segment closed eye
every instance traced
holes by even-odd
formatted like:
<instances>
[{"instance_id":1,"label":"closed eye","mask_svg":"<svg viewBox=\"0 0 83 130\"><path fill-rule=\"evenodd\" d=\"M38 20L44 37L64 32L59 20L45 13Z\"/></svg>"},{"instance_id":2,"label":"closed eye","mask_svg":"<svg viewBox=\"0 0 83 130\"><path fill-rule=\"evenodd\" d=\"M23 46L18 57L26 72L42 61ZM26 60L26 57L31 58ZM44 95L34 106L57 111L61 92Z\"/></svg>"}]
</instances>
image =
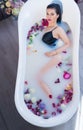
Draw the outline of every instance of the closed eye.
<instances>
[{"instance_id":1,"label":"closed eye","mask_svg":"<svg viewBox=\"0 0 83 130\"><path fill-rule=\"evenodd\" d=\"M52 17L54 14L55 13L51 13Z\"/></svg>"},{"instance_id":2,"label":"closed eye","mask_svg":"<svg viewBox=\"0 0 83 130\"><path fill-rule=\"evenodd\" d=\"M48 15L49 15L49 13L45 14Z\"/></svg>"},{"instance_id":3,"label":"closed eye","mask_svg":"<svg viewBox=\"0 0 83 130\"><path fill-rule=\"evenodd\" d=\"M46 13L46 15L54 16L54 13L48 14L50 13Z\"/></svg>"}]
</instances>

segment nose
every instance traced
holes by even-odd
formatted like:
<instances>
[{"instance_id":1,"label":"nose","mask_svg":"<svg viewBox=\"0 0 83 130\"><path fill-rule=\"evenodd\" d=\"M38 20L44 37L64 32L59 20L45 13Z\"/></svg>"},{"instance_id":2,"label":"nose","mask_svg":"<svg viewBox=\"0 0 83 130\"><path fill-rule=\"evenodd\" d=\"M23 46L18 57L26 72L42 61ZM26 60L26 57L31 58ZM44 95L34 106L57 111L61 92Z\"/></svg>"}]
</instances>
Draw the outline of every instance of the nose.
<instances>
[{"instance_id":1,"label":"nose","mask_svg":"<svg viewBox=\"0 0 83 130\"><path fill-rule=\"evenodd\" d=\"M51 14L49 14L48 17L51 17Z\"/></svg>"},{"instance_id":2,"label":"nose","mask_svg":"<svg viewBox=\"0 0 83 130\"><path fill-rule=\"evenodd\" d=\"M47 15L47 19L51 19L51 15Z\"/></svg>"}]
</instances>

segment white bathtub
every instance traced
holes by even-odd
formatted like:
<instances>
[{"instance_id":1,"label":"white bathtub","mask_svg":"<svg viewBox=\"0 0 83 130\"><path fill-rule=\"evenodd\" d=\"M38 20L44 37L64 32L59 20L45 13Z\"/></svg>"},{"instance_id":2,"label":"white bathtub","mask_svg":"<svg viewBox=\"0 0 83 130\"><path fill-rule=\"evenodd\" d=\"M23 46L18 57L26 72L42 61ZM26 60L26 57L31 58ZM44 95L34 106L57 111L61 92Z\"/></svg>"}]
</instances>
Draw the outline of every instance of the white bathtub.
<instances>
[{"instance_id":1,"label":"white bathtub","mask_svg":"<svg viewBox=\"0 0 83 130\"><path fill-rule=\"evenodd\" d=\"M25 104L24 101L23 93L25 76L26 68L26 40L27 28L34 24L37 21L43 17L45 17L45 9L48 4L51 3L51 0L30 0L25 3L20 12L18 20L18 24L19 42L19 52L18 67L16 83L15 92L15 104L18 111L23 118L28 122L34 125L42 127L50 127L58 125L66 122L70 119L72 118L78 108L80 100L80 92L79 75L79 44L80 26L80 14L79 9L74 0L61 0L63 5L63 20L67 22L69 25L72 31L73 35L73 89L74 93L71 105L70 106L65 112L58 116L53 117L55 118L50 118L47 120L46 120L35 115L29 110L27 109ZM30 17L35 14L35 18ZM35 8L35 11L33 11L33 8ZM41 15L38 15L39 14Z\"/></svg>"}]
</instances>

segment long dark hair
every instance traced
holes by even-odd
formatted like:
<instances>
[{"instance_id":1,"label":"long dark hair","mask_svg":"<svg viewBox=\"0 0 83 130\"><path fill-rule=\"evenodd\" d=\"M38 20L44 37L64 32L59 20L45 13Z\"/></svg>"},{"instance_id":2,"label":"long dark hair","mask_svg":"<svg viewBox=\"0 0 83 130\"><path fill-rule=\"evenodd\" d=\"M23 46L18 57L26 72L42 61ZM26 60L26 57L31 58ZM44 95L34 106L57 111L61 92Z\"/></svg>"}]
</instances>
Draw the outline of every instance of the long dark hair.
<instances>
[{"instance_id":1,"label":"long dark hair","mask_svg":"<svg viewBox=\"0 0 83 130\"><path fill-rule=\"evenodd\" d=\"M62 16L61 10L59 4L51 3L53 4L49 4L47 7L47 9L55 9L55 10L57 14L58 16L59 14L58 20L57 18L57 22L61 22Z\"/></svg>"}]
</instances>

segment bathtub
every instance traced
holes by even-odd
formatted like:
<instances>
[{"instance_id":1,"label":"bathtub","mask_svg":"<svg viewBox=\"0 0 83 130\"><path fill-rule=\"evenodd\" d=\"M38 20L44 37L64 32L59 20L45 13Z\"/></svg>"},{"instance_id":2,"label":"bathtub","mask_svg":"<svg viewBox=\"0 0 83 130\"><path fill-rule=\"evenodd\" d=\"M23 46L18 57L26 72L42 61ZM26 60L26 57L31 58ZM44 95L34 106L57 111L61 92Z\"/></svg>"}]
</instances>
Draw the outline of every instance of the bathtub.
<instances>
[{"instance_id":1,"label":"bathtub","mask_svg":"<svg viewBox=\"0 0 83 130\"><path fill-rule=\"evenodd\" d=\"M61 115L50 118L47 120L44 119L39 116L34 115L31 111L27 109L25 104L24 101L23 93L24 89L25 74L27 69L26 66L26 43L26 39L27 29L37 21L43 17L44 17L45 13L45 8L50 2L51 4L51 0L30 0L25 3L20 12L18 19L18 27L19 45L19 53L18 66L16 82L15 91L15 103L18 113L28 122L34 125L41 127L51 127L62 124L66 122L70 119L71 119L73 115L74 115L78 108L80 100L80 93L79 74L79 45L80 27L80 12L78 7L74 0L61 0L61 1L63 5L63 21L66 21L69 25L72 31L73 39L73 50L72 59L73 64L72 69L73 90L73 98L71 102L71 104ZM33 13L33 8L35 8L35 10ZM35 17L32 17L32 15L35 15ZM40 11L40 15L38 15L39 13Z\"/></svg>"}]
</instances>

